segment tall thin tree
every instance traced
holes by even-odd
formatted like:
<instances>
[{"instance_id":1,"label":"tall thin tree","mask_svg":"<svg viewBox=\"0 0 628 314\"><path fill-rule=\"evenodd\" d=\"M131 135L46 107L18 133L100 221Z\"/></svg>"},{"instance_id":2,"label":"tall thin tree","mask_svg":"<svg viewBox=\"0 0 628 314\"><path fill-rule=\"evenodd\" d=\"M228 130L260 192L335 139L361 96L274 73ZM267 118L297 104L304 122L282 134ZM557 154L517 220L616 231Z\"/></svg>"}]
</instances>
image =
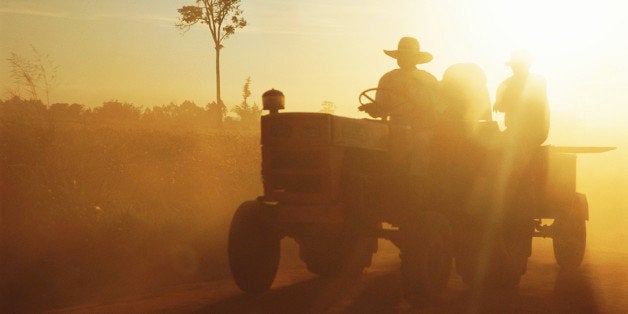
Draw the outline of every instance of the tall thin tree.
<instances>
[{"instance_id":1,"label":"tall thin tree","mask_svg":"<svg viewBox=\"0 0 628 314\"><path fill-rule=\"evenodd\" d=\"M256 103L249 105L247 100L251 94L250 88L251 82L251 78L247 77L244 84L242 94L243 100L241 104L236 106L231 110L234 112L240 117L240 121L241 125L245 128L252 128L259 127L259 120L261 113L261 111Z\"/></svg>"},{"instance_id":2,"label":"tall thin tree","mask_svg":"<svg viewBox=\"0 0 628 314\"><path fill-rule=\"evenodd\" d=\"M180 16L179 22L175 25L182 31L187 31L192 26L200 22L208 26L214 46L215 52L216 97L218 105L225 106L222 102L220 90L220 51L223 47L222 42L233 34L238 29L245 27L248 24L242 15L243 11L240 8L240 0L195 0L196 5L187 5L178 9Z\"/></svg>"}]
</instances>

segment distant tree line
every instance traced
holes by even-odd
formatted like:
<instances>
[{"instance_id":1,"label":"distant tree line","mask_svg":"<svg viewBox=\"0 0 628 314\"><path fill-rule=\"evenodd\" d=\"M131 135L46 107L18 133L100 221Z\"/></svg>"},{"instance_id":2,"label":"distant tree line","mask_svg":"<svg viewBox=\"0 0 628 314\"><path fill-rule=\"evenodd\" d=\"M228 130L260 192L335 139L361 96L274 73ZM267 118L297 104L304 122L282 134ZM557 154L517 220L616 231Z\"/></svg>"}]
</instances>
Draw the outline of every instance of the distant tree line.
<instances>
[{"instance_id":1,"label":"distant tree line","mask_svg":"<svg viewBox=\"0 0 628 314\"><path fill-rule=\"evenodd\" d=\"M229 116L227 106L221 101L213 101L204 106L200 106L191 101L186 100L179 104L174 103L146 108L131 103L114 100L105 101L101 106L93 108L86 107L82 104L56 103L50 104L50 95L56 76L57 67L48 55L41 54L32 46L33 56L24 57L14 53L7 59L13 84L5 91L11 96L6 100L0 100L1 110L5 116L23 119L25 115L35 119L28 122L42 122L60 124L80 124L84 126L98 124L158 128L164 127L181 128L219 129L223 128L236 129L259 129L259 121L262 110L255 104L249 104L251 77L246 78L243 88L242 103L233 107L231 111L236 114L236 117Z\"/></svg>"},{"instance_id":2,"label":"distant tree line","mask_svg":"<svg viewBox=\"0 0 628 314\"><path fill-rule=\"evenodd\" d=\"M0 114L4 122L37 124L87 126L101 126L161 129L166 128L197 129L237 129L258 130L261 111L257 105L250 105L245 101L232 110L238 117L227 116L227 110L213 102L201 107L192 101L186 100L179 104L174 103L146 108L129 103L116 100L107 101L97 107L91 108L75 103L54 103L47 106L39 100L24 100L16 95L6 100L0 100Z\"/></svg>"}]
</instances>

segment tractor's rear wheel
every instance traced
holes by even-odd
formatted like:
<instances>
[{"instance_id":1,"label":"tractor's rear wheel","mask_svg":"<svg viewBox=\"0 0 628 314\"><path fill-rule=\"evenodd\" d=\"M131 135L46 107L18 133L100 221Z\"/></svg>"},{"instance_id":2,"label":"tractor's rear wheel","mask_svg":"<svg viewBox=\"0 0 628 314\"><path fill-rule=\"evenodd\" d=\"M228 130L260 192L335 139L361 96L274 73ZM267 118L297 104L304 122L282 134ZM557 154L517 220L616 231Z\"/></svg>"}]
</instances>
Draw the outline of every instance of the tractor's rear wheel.
<instances>
[{"instance_id":1,"label":"tractor's rear wheel","mask_svg":"<svg viewBox=\"0 0 628 314\"><path fill-rule=\"evenodd\" d=\"M469 255L473 253L467 252L461 253L457 251L454 258L455 262L455 267L456 271L461 278L464 283L471 286L473 283L477 264L475 262L476 257Z\"/></svg>"},{"instance_id":2,"label":"tractor's rear wheel","mask_svg":"<svg viewBox=\"0 0 628 314\"><path fill-rule=\"evenodd\" d=\"M502 247L497 247L492 259L489 263L491 265L485 283L484 281L485 287L498 288L512 288L516 286L520 283L521 277L527 270L528 253L526 253L525 247L529 245L528 243L531 239L522 240L518 238L518 241L501 241Z\"/></svg>"},{"instance_id":3,"label":"tractor's rear wheel","mask_svg":"<svg viewBox=\"0 0 628 314\"><path fill-rule=\"evenodd\" d=\"M553 243L554 255L558 265L563 268L575 268L581 265L584 256L586 244L586 222L584 218L577 215L574 217L556 218L553 224ZM578 194L574 203L576 207L574 211L578 213L586 209L587 203L585 196Z\"/></svg>"},{"instance_id":4,"label":"tractor's rear wheel","mask_svg":"<svg viewBox=\"0 0 628 314\"><path fill-rule=\"evenodd\" d=\"M422 212L416 223L412 223L399 228L402 236L401 245L401 271L403 278L404 294L409 295L420 295L430 298L440 295L446 288L452 267L453 255L453 241L451 227L445 216L435 212Z\"/></svg>"},{"instance_id":5,"label":"tractor's rear wheel","mask_svg":"<svg viewBox=\"0 0 628 314\"><path fill-rule=\"evenodd\" d=\"M529 254L529 247L531 243L531 235L523 229L516 232L510 229L504 231L502 226L487 226L483 232L476 235L467 235L468 239L458 239L462 242L458 246L455 258L457 272L465 283L477 289L496 288L512 288L519 284L521 277L526 271Z\"/></svg>"},{"instance_id":6,"label":"tractor's rear wheel","mask_svg":"<svg viewBox=\"0 0 628 314\"><path fill-rule=\"evenodd\" d=\"M300 257L306 264L309 271L322 277L353 276L359 276L365 268L370 265L372 256L377 244L375 238L360 236L356 234L343 233L343 235L333 236L319 236L300 240Z\"/></svg>"},{"instance_id":7,"label":"tractor's rear wheel","mask_svg":"<svg viewBox=\"0 0 628 314\"><path fill-rule=\"evenodd\" d=\"M260 293L269 289L275 277L278 268L280 252L280 237L270 224L269 212L265 210L265 205L257 201L248 201L241 204L234 214L231 224L228 241L228 256L232 275L239 288L248 293Z\"/></svg>"}]
</instances>

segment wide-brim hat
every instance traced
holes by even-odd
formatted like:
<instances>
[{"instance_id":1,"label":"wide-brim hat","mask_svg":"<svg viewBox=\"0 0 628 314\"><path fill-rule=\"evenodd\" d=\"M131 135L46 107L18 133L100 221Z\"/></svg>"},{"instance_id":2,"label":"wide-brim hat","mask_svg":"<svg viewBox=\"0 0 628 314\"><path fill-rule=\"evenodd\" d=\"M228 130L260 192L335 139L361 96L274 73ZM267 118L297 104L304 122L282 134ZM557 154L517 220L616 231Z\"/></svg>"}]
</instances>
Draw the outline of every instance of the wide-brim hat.
<instances>
[{"instance_id":1,"label":"wide-brim hat","mask_svg":"<svg viewBox=\"0 0 628 314\"><path fill-rule=\"evenodd\" d=\"M396 59L403 58L412 58L416 64L420 64L429 62L434 58L430 53L420 50L420 46L419 42L416 38L410 37L402 37L399 42L397 50L384 50L384 53L391 57Z\"/></svg>"}]
</instances>

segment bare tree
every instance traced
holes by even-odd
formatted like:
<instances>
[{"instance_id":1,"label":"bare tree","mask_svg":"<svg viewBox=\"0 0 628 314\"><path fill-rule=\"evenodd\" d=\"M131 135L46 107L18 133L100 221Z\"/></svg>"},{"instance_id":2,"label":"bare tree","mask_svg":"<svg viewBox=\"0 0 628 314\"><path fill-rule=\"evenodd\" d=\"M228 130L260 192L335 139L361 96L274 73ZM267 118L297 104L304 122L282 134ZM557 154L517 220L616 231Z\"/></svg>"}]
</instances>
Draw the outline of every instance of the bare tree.
<instances>
[{"instance_id":1,"label":"bare tree","mask_svg":"<svg viewBox=\"0 0 628 314\"><path fill-rule=\"evenodd\" d=\"M240 0L195 0L196 5L189 5L179 8L180 19L176 26L183 31L187 31L192 26L198 23L207 24L214 44L215 54L216 92L217 104L222 105L220 90L220 51L223 47L222 42L230 36L235 33L236 29L245 27L247 24L246 20L242 17L242 11L240 8Z\"/></svg>"},{"instance_id":2,"label":"bare tree","mask_svg":"<svg viewBox=\"0 0 628 314\"><path fill-rule=\"evenodd\" d=\"M33 58L27 58L12 52L7 60L9 64L10 71L10 75L15 85L14 89L8 92L14 96L21 97L22 89L25 89L28 95L31 100L40 100L39 93L40 91L44 93L47 107L50 103L50 94L56 75L57 67L52 60L49 55L43 55L35 48L31 46L33 53Z\"/></svg>"},{"instance_id":3,"label":"bare tree","mask_svg":"<svg viewBox=\"0 0 628 314\"><path fill-rule=\"evenodd\" d=\"M32 47L34 53L35 59L34 59L39 81L40 81L40 89L44 92L46 99L46 105L49 106L50 104L50 92L54 81L56 77L57 66L54 63L51 58L48 54L42 55L39 51Z\"/></svg>"},{"instance_id":4,"label":"bare tree","mask_svg":"<svg viewBox=\"0 0 628 314\"><path fill-rule=\"evenodd\" d=\"M10 56L7 60L10 68L10 75L15 85L14 89L9 92L14 96L21 97L22 89L26 89L26 91L29 95L31 100L39 100L37 89L35 66L31 60L24 58L13 52L11 52Z\"/></svg>"}]
</instances>

